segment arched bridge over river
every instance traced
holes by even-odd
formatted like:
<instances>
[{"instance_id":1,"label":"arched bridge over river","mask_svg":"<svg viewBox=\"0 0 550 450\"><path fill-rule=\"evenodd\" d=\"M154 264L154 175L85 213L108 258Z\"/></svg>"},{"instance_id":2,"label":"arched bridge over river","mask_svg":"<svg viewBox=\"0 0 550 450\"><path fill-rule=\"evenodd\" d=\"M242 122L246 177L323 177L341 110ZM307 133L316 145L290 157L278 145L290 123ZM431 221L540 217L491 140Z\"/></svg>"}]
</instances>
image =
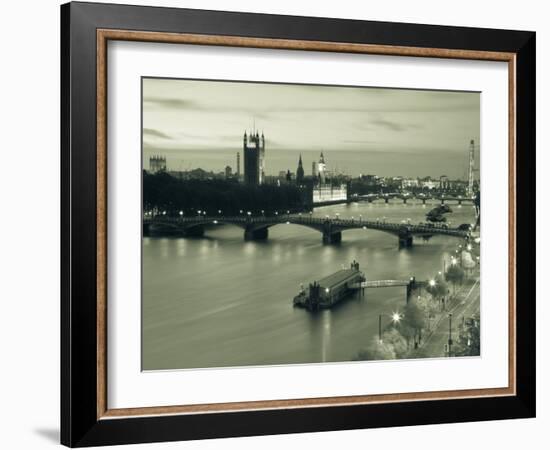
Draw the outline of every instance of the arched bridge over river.
<instances>
[{"instance_id":1,"label":"arched bridge over river","mask_svg":"<svg viewBox=\"0 0 550 450\"><path fill-rule=\"evenodd\" d=\"M241 227L244 231L244 240L257 240L268 239L268 228L281 224L292 224L304 226L319 231L322 235L323 244L332 244L341 242L343 231L355 229L376 230L397 236L400 247L412 247L414 237L420 237L428 239L435 235L442 235L466 239L471 235L468 231L436 225L393 223L366 220L331 218L321 218L296 214L274 216L222 216L169 217L165 216L145 217L143 221L144 233L162 233L179 234L185 236L203 236L205 228L221 224L229 224Z\"/></svg>"}]
</instances>

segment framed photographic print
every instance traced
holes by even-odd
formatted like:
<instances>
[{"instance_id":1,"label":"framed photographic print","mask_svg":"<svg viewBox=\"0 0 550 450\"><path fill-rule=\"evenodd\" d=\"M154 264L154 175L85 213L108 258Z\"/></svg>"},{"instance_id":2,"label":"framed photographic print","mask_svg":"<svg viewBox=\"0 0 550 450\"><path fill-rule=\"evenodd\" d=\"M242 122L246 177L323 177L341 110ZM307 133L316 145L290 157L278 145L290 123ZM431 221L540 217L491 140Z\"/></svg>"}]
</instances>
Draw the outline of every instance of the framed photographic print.
<instances>
[{"instance_id":1,"label":"framed photographic print","mask_svg":"<svg viewBox=\"0 0 550 450\"><path fill-rule=\"evenodd\" d=\"M530 417L535 415L535 179L535 33L528 32L70 2L61 8L62 30L62 315L61 319L62 389L62 443L69 447Z\"/></svg>"}]
</instances>

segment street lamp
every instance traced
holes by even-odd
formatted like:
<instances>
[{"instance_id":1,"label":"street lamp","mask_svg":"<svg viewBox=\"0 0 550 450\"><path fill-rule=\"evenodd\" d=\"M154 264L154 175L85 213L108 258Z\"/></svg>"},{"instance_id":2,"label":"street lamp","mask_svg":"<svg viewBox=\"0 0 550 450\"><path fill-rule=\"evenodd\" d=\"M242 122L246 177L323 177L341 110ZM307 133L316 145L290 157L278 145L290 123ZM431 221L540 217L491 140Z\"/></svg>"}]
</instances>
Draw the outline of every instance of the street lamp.
<instances>
[{"instance_id":1,"label":"street lamp","mask_svg":"<svg viewBox=\"0 0 550 450\"><path fill-rule=\"evenodd\" d=\"M394 325L398 323L399 323L402 318L401 314L398 312L394 312L390 315L388 315ZM382 343L382 316L387 315L385 314L379 314L379 342Z\"/></svg>"},{"instance_id":2,"label":"street lamp","mask_svg":"<svg viewBox=\"0 0 550 450\"><path fill-rule=\"evenodd\" d=\"M448 355L450 358L451 354L452 344L453 344L452 337L452 313L450 313L448 314L449 322L449 328L448 347Z\"/></svg>"},{"instance_id":3,"label":"street lamp","mask_svg":"<svg viewBox=\"0 0 550 450\"><path fill-rule=\"evenodd\" d=\"M437 282L433 279L429 280L429 285L432 287L434 287L436 283Z\"/></svg>"}]
</instances>

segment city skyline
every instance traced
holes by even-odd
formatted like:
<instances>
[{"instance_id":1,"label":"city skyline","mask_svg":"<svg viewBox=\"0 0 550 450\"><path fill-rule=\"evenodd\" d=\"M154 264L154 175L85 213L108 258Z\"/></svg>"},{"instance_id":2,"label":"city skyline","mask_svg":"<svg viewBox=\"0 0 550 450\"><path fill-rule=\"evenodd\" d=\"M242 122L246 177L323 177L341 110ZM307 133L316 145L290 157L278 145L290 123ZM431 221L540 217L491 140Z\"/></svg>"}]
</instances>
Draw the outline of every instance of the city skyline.
<instances>
[{"instance_id":1,"label":"city skyline","mask_svg":"<svg viewBox=\"0 0 550 450\"><path fill-rule=\"evenodd\" d=\"M468 148L471 138L476 142L475 166L479 169L480 94L469 92L426 91L380 88L346 87L143 78L143 162L146 169L150 156L161 154L166 157L168 170L186 170L199 168L220 173L228 165L236 170L236 153L242 151L242 138L245 131L264 131L266 143L266 175L275 175L284 170L296 171L300 153L307 173L312 161L318 161L320 152L324 152L329 169L355 176L368 173L383 176L421 177L446 175L453 179L465 178L468 161Z\"/></svg>"}]
</instances>

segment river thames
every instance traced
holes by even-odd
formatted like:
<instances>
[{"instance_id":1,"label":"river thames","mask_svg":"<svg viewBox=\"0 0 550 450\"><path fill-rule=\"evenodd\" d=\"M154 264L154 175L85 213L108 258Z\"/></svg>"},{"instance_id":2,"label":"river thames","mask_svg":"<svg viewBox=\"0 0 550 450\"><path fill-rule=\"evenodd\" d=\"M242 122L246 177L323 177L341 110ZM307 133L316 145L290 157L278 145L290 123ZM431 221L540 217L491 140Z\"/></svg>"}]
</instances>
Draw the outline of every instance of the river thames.
<instances>
[{"instance_id":1,"label":"river thames","mask_svg":"<svg viewBox=\"0 0 550 450\"><path fill-rule=\"evenodd\" d=\"M293 307L292 300L301 286L328 275L356 260L368 280L417 278L423 280L433 277L461 240L452 237L436 236L426 242L417 237L412 248L398 249L397 236L374 230L351 230L342 232L342 243L338 245L323 245L320 232L298 225L278 225L270 228L268 240L244 242L242 228L221 225L207 229L203 238L163 238L143 237L142 366L144 370L174 369L349 361L378 334L378 314L390 314L403 308L405 304L405 287L368 289L363 296L350 297L333 309L312 313ZM410 199L407 205L396 199L388 203L359 203L316 208L313 215L372 220L378 219L393 223L410 219L411 223L425 222L425 214L437 204L425 204ZM452 227L475 221L475 209L469 203L461 206L450 203L453 213L448 215Z\"/></svg>"}]
</instances>

